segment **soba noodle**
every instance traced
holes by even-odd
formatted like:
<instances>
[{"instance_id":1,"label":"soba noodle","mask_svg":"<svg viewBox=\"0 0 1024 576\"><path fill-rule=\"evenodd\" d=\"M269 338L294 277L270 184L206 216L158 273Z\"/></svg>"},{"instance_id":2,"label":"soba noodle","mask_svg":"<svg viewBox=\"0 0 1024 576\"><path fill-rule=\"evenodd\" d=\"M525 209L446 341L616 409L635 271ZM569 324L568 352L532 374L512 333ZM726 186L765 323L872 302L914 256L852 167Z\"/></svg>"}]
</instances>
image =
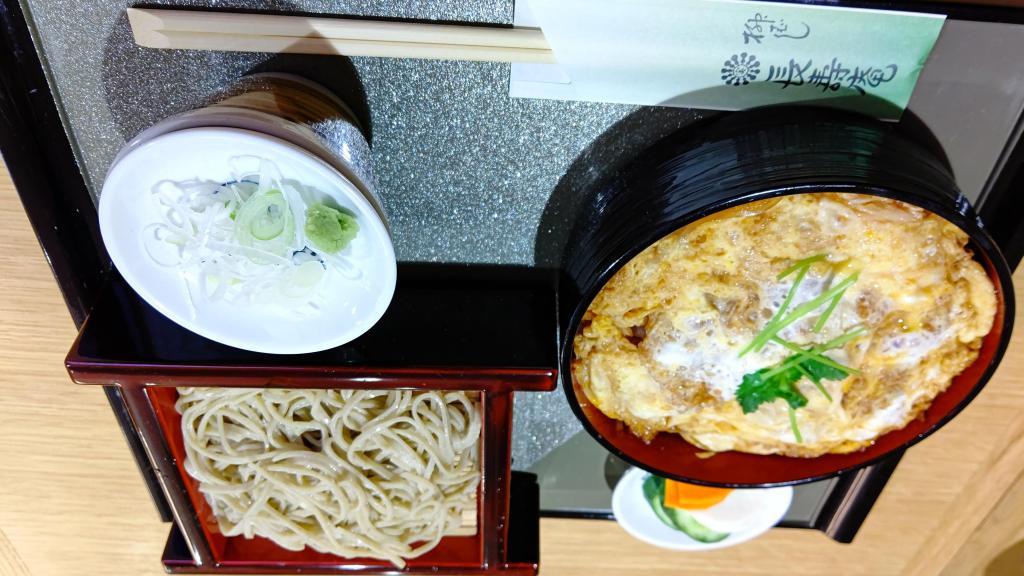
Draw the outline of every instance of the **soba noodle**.
<instances>
[{"instance_id":1,"label":"soba noodle","mask_svg":"<svg viewBox=\"0 0 1024 576\"><path fill-rule=\"evenodd\" d=\"M262 536L289 550L312 549L345 557L368 557L388 560L399 567L434 548L445 534L461 526L463 511L475 508L479 471L480 410L476 396L464 392L181 388L176 408L182 417L187 472L196 479L225 536Z\"/></svg>"}]
</instances>

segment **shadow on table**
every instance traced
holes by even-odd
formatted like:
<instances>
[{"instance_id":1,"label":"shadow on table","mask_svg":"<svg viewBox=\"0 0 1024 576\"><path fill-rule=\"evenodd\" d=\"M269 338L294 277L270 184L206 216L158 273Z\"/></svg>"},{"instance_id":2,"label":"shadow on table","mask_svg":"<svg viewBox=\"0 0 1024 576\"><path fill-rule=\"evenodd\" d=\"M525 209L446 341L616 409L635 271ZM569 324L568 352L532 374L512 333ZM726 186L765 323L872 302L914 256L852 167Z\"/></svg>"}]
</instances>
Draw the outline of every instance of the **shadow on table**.
<instances>
[{"instance_id":1,"label":"shadow on table","mask_svg":"<svg viewBox=\"0 0 1024 576\"><path fill-rule=\"evenodd\" d=\"M122 137L127 141L143 130L172 115L200 107L213 101L238 78L247 74L265 72L282 72L298 75L321 84L336 94L352 109L368 141L372 143L372 125L366 95L356 69L349 58L338 55L277 54L195 50L172 50L147 48L136 45L127 16L123 13L116 21L105 46L102 75L105 98L113 120ZM262 12L295 14L298 8L290 2L268 1L262 5ZM217 9L245 9L247 3L235 2Z\"/></svg>"}]
</instances>

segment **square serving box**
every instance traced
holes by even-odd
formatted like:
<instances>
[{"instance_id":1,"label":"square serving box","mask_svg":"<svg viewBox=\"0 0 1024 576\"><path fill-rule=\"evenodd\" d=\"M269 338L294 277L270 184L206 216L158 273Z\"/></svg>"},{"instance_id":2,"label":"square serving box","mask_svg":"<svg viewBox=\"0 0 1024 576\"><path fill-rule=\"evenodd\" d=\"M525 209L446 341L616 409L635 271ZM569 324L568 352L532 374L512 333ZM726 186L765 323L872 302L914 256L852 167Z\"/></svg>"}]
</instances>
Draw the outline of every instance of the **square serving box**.
<instances>
[{"instance_id":1,"label":"square serving box","mask_svg":"<svg viewBox=\"0 0 1024 576\"><path fill-rule=\"evenodd\" d=\"M84 326L65 362L75 382L116 387L144 444L145 455L170 506L175 524L162 561L170 572L226 573L535 574L538 566L537 487L533 476L510 471L513 394L515 390L547 391L556 387L556 311L552 278L543 272L491 267L463 266L401 265L399 289L387 314L370 332L350 344L321 353L292 356L273 356L242 351L206 340L174 324L143 302L119 277L113 277ZM481 470L475 535L444 537L436 548L399 569L384 560L348 559L311 550L288 551L263 538L224 537L195 481L185 471L181 419L174 407L180 386L355 389L433 389L479 391L482 415Z\"/></svg>"}]
</instances>

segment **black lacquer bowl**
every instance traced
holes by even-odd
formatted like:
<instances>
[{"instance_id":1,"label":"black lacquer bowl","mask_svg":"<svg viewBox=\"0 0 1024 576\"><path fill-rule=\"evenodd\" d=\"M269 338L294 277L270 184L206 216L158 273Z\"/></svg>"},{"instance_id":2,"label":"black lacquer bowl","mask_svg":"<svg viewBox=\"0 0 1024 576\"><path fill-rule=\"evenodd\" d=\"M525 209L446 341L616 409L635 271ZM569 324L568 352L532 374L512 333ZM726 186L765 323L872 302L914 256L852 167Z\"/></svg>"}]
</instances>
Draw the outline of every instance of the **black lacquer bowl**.
<instances>
[{"instance_id":1,"label":"black lacquer bowl","mask_svg":"<svg viewBox=\"0 0 1024 576\"><path fill-rule=\"evenodd\" d=\"M562 334L560 363L564 390L573 409L591 435L622 459L658 475L701 484L740 487L783 485L814 481L870 464L890 453L916 443L944 425L971 401L991 376L1005 351L1012 329L1014 301L1009 269L999 250L956 185L952 173L935 147L908 135L902 127L854 114L824 109L787 107L764 109L728 115L696 130L692 128L656 144L622 174L604 182L584 207L574 225L563 260L563 275L560 291ZM998 306L993 328L985 338L977 360L961 373L921 417L899 430L888 432L860 452L805 458L725 452L703 460L696 455L702 450L672 433L661 433L648 443L631 433L623 423L608 417L595 407L572 377L573 341L587 307L606 282L626 263L657 240L690 223L727 208L770 197L828 191L858 193L888 197L925 208L963 229L971 238L970 247L996 287Z\"/></svg>"}]
</instances>

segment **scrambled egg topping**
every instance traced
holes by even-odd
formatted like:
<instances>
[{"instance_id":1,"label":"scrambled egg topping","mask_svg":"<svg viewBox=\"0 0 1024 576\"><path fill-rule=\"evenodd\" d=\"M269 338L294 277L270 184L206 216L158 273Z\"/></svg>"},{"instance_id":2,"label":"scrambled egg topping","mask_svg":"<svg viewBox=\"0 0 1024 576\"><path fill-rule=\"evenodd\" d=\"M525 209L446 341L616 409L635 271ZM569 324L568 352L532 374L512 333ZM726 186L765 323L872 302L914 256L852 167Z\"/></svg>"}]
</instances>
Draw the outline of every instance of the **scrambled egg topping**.
<instances>
[{"instance_id":1,"label":"scrambled egg topping","mask_svg":"<svg viewBox=\"0 0 1024 576\"><path fill-rule=\"evenodd\" d=\"M997 304L993 283L965 247L969 237L950 222L921 208L879 197L842 193L797 194L750 203L714 214L662 238L631 261L606 284L589 307L574 342L573 375L592 403L608 416L625 422L636 435L648 440L660 432L677 433L702 449L808 457L859 450L890 430L901 428L918 415L977 357L982 340L992 327ZM818 333L813 327L828 306L823 305L779 333L785 340L802 345L823 343L859 325L867 329L863 335L826 356L860 371L841 380L821 382L832 398L831 402L805 377L796 384L809 403L796 411L802 438L794 437L785 400L776 399L745 415L735 397L744 375L779 363L792 353L774 342L756 352L739 355L778 310L794 282L793 275L778 281L778 274L794 262L815 254L828 254L827 260L814 266L796 289L791 308L815 298L840 278L859 270L858 279L845 293Z\"/></svg>"}]
</instances>

